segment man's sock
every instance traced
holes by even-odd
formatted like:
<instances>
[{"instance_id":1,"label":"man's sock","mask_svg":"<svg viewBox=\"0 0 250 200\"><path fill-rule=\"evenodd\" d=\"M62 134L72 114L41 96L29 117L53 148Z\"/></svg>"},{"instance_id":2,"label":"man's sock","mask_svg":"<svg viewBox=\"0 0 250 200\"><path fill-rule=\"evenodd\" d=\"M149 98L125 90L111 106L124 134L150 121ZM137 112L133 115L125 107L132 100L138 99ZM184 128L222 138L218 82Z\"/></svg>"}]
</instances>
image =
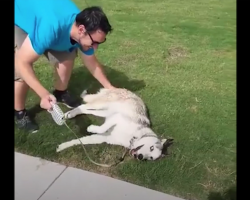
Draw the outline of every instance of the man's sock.
<instances>
[{"instance_id":1,"label":"man's sock","mask_svg":"<svg viewBox=\"0 0 250 200\"><path fill-rule=\"evenodd\" d=\"M60 96L64 94L67 90L62 90L64 91L55 89L53 93L55 96Z\"/></svg>"},{"instance_id":2,"label":"man's sock","mask_svg":"<svg viewBox=\"0 0 250 200\"><path fill-rule=\"evenodd\" d=\"M15 115L18 120L23 118L23 117L27 115L27 113L26 109L22 109L24 110L18 110L20 111L15 110Z\"/></svg>"}]
</instances>

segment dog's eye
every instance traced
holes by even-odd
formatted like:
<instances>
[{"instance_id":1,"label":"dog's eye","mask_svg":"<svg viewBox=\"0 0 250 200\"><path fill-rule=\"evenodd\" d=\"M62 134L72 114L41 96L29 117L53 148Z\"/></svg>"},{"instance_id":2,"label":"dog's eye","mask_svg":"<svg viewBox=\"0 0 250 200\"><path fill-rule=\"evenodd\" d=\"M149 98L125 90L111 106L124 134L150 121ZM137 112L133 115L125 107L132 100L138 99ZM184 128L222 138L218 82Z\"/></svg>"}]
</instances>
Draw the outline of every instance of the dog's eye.
<instances>
[{"instance_id":1,"label":"dog's eye","mask_svg":"<svg viewBox=\"0 0 250 200\"><path fill-rule=\"evenodd\" d=\"M151 146L150 149L151 153L154 149L154 146Z\"/></svg>"},{"instance_id":2,"label":"dog's eye","mask_svg":"<svg viewBox=\"0 0 250 200\"><path fill-rule=\"evenodd\" d=\"M151 155L150 159L153 160L153 157Z\"/></svg>"}]
</instances>

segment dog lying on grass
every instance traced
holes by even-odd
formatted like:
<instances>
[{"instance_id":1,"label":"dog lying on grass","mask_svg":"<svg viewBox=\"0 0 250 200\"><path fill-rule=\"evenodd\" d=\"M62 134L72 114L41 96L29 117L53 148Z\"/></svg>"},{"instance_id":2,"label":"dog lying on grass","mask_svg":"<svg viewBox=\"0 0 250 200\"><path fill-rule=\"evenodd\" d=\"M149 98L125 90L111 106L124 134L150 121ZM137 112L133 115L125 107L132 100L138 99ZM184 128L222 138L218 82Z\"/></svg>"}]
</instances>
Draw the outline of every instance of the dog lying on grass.
<instances>
[{"instance_id":1,"label":"dog lying on grass","mask_svg":"<svg viewBox=\"0 0 250 200\"><path fill-rule=\"evenodd\" d=\"M88 132L93 134L89 136L85 136L79 139L84 145L105 143L113 145L119 145L129 149L130 151L130 155L139 160L156 160L164 156L164 149L171 145L174 139L160 139L150 127L151 123L147 113L147 109L143 101L137 95L126 89L106 89L102 88L97 94L88 94L85 90L81 96L86 104L83 104L65 113L65 118L70 119L81 114L89 114L105 118L105 122L100 126L94 125L90 125L87 129ZM57 147L57 152L59 152L75 145L82 145L78 139L75 139L61 144Z\"/></svg>"}]
</instances>

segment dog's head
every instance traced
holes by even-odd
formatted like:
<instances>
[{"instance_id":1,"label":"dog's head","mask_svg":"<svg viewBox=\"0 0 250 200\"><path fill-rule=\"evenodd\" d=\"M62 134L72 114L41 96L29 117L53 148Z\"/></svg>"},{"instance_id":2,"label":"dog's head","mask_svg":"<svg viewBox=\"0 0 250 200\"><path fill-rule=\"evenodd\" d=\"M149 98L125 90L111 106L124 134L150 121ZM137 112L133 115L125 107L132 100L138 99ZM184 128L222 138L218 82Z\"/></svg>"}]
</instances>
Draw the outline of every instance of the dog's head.
<instances>
[{"instance_id":1,"label":"dog's head","mask_svg":"<svg viewBox=\"0 0 250 200\"><path fill-rule=\"evenodd\" d=\"M137 140L135 139L132 144L132 149L131 147L130 153L133 157L139 160L156 160L160 158L165 156L167 153L167 148L173 143L173 139L160 139L156 137L152 137L151 136L147 137L143 137Z\"/></svg>"}]
</instances>

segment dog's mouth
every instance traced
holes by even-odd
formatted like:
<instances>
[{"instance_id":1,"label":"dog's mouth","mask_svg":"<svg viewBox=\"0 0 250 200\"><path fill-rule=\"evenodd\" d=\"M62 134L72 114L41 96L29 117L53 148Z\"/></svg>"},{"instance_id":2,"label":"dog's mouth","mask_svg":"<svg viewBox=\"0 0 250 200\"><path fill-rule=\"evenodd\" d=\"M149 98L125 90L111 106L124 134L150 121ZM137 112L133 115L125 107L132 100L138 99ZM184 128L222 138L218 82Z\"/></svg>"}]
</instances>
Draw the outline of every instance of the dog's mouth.
<instances>
[{"instance_id":1,"label":"dog's mouth","mask_svg":"<svg viewBox=\"0 0 250 200\"><path fill-rule=\"evenodd\" d=\"M141 154L137 155L137 151L143 147L145 145L141 145L135 148L130 150L130 152L129 152L131 156L132 156L136 159L141 160L143 159L143 155Z\"/></svg>"},{"instance_id":2,"label":"dog's mouth","mask_svg":"<svg viewBox=\"0 0 250 200\"><path fill-rule=\"evenodd\" d=\"M135 154L137 153L135 149L131 149L133 150L129 150L131 151L129 152L131 156L137 155Z\"/></svg>"}]
</instances>

